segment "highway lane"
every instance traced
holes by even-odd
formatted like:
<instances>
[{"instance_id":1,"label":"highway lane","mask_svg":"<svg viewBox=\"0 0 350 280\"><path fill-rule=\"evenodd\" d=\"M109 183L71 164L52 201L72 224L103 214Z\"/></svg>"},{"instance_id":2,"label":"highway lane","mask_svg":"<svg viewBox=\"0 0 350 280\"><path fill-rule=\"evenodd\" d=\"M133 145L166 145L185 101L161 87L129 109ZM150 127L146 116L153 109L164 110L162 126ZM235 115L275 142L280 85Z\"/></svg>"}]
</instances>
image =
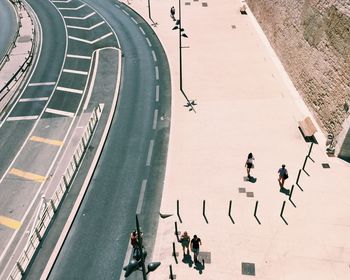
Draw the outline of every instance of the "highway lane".
<instances>
[{"instance_id":1,"label":"highway lane","mask_svg":"<svg viewBox=\"0 0 350 280\"><path fill-rule=\"evenodd\" d=\"M50 279L119 279L129 241L129 234L135 227L135 212L140 209L140 222L142 226L146 248L151 256L157 226L159 205L162 191L169 132L170 102L170 79L168 63L163 50L153 31L139 17L126 7L122 5L122 9L116 7L114 1L88 1L103 16L117 33L120 41L124 59L123 64L122 84L118 102L117 113L102 154L86 195L50 276ZM140 190L145 188L144 198L142 206L138 209ZM157 59L155 62L152 49L155 53ZM130 16L136 19L136 24Z\"/></svg>"},{"instance_id":2,"label":"highway lane","mask_svg":"<svg viewBox=\"0 0 350 280\"><path fill-rule=\"evenodd\" d=\"M17 22L16 17L16 15L13 7L9 0L0 0L0 35L1 33L0 40L0 60L2 59L13 40L13 37L16 31Z\"/></svg>"}]
</instances>

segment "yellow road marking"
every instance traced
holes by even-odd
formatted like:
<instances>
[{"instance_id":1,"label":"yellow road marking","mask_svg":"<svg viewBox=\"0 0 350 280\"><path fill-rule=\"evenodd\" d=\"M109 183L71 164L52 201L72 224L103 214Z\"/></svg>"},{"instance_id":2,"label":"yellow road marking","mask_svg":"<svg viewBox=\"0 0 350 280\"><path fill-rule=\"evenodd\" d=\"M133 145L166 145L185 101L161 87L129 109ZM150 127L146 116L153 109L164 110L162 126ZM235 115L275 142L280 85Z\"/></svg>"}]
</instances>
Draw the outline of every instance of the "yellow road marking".
<instances>
[{"instance_id":1,"label":"yellow road marking","mask_svg":"<svg viewBox=\"0 0 350 280\"><path fill-rule=\"evenodd\" d=\"M45 138L40 137L36 136L33 136L29 139L32 141L34 141L48 144L57 146L61 146L63 145L63 141L56 140Z\"/></svg>"},{"instance_id":2,"label":"yellow road marking","mask_svg":"<svg viewBox=\"0 0 350 280\"><path fill-rule=\"evenodd\" d=\"M42 182L45 180L45 177L43 176L28 172L23 171L15 168L12 168L9 173L26 179L41 183Z\"/></svg>"},{"instance_id":3,"label":"yellow road marking","mask_svg":"<svg viewBox=\"0 0 350 280\"><path fill-rule=\"evenodd\" d=\"M21 222L7 217L1 216L0 217L0 225L3 225L10 228L17 230L21 227Z\"/></svg>"}]
</instances>

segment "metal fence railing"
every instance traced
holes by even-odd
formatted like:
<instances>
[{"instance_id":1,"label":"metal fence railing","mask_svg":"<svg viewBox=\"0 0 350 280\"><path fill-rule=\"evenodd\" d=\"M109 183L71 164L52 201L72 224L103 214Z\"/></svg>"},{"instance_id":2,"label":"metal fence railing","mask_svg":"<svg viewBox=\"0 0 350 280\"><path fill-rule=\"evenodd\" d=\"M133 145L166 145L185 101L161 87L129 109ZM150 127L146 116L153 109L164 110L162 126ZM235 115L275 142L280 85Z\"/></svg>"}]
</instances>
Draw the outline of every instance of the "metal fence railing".
<instances>
[{"instance_id":1,"label":"metal fence railing","mask_svg":"<svg viewBox=\"0 0 350 280\"><path fill-rule=\"evenodd\" d=\"M82 136L61 179L55 191L49 200L45 201L43 209L40 212L26 245L16 263L13 267L9 276L8 279L14 280L21 279L38 247L56 211L69 188L78 169L84 154L88 147L90 141L98 122L99 118L102 113L103 107L102 103L94 109Z\"/></svg>"}]
</instances>

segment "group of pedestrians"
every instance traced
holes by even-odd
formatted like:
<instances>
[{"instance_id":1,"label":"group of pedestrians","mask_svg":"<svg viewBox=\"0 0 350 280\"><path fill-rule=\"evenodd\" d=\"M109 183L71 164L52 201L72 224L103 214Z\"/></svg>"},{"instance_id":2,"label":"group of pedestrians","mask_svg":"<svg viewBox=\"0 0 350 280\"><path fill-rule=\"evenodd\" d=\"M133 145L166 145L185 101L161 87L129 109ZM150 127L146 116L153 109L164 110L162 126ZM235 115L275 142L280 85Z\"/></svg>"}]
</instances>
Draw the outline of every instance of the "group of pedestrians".
<instances>
[{"instance_id":1,"label":"group of pedestrians","mask_svg":"<svg viewBox=\"0 0 350 280\"><path fill-rule=\"evenodd\" d=\"M185 257L186 253L188 255L190 254L190 250L193 252L194 256L194 262L197 263L198 261L198 256L200 249L200 245L202 245L201 240L197 235L194 235L192 239L190 237L187 232L188 231L184 231L179 240L182 246L183 250L183 256Z\"/></svg>"},{"instance_id":2,"label":"group of pedestrians","mask_svg":"<svg viewBox=\"0 0 350 280\"><path fill-rule=\"evenodd\" d=\"M282 164L282 165L281 169L280 167L277 173L279 174L278 180L280 188L281 189L283 189L285 180L288 179L289 175L288 176L288 171L285 164ZM249 153L246 161L245 165L247 172L247 177L249 182L252 178L251 174L250 173L252 168L254 168L254 161L255 159L252 153Z\"/></svg>"}]
</instances>

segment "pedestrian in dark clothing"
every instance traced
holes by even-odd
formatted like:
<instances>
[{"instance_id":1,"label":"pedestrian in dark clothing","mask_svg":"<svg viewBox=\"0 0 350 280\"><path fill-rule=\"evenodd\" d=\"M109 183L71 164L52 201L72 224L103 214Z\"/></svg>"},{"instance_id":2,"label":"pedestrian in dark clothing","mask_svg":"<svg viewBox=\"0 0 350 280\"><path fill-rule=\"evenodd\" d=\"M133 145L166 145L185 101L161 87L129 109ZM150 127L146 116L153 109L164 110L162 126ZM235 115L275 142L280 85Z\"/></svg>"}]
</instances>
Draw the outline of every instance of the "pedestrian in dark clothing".
<instances>
[{"instance_id":1,"label":"pedestrian in dark clothing","mask_svg":"<svg viewBox=\"0 0 350 280\"><path fill-rule=\"evenodd\" d=\"M284 163L281 168L278 171L279 177L278 179L280 187L281 188L285 187L284 186L284 184L285 180L289 177L288 174L287 168L286 170Z\"/></svg>"},{"instance_id":2,"label":"pedestrian in dark clothing","mask_svg":"<svg viewBox=\"0 0 350 280\"><path fill-rule=\"evenodd\" d=\"M174 22L176 20L175 17L175 9L173 5L170 10L170 15Z\"/></svg>"},{"instance_id":3,"label":"pedestrian in dark clothing","mask_svg":"<svg viewBox=\"0 0 350 280\"><path fill-rule=\"evenodd\" d=\"M251 177L250 174L251 167L252 169L254 166L253 161L256 159L254 158L252 153L249 153L246 161L245 168L246 166L248 179L249 181Z\"/></svg>"},{"instance_id":4,"label":"pedestrian in dark clothing","mask_svg":"<svg viewBox=\"0 0 350 280\"><path fill-rule=\"evenodd\" d=\"M192 240L191 241L191 250L194 254L194 262L198 262L198 256L200 249L200 245L202 245L201 240L201 239L196 236L198 235L194 235Z\"/></svg>"}]
</instances>

